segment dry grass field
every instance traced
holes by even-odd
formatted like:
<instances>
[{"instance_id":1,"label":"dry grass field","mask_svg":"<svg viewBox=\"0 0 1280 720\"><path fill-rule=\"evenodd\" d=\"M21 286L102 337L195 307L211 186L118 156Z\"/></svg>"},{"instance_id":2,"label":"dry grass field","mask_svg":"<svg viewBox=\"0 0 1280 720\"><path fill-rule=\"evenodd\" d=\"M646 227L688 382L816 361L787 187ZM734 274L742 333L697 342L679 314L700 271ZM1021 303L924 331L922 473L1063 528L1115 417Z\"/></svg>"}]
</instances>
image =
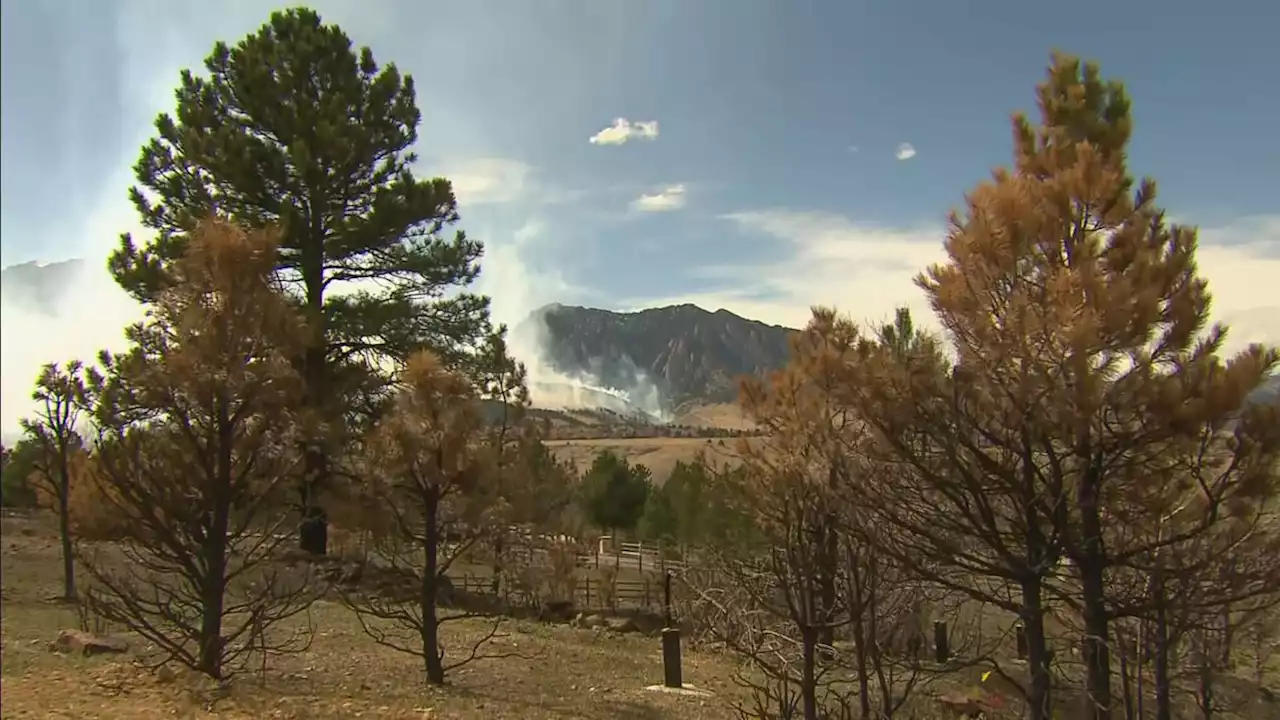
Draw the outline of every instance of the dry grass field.
<instances>
[{"instance_id":1,"label":"dry grass field","mask_svg":"<svg viewBox=\"0 0 1280 720\"><path fill-rule=\"evenodd\" d=\"M514 651L533 658L479 661L455 673L447 689L427 690L416 659L378 646L366 637L352 613L334 602L320 602L311 614L318 631L308 652L276 659L263 678L256 670L222 690L185 673L151 672L133 665L143 642L125 634L131 645L128 655L82 657L51 652L48 646L61 630L77 628L79 621L75 609L48 600L61 590L56 536L49 520L6 517L0 530L3 536L2 676L0 713L5 718L198 718L503 718L526 720L545 718L606 718L624 720L671 718L731 718L725 699L737 691L730 680L734 666L721 655L685 652L685 681L717 693L715 698L686 697L648 691L643 687L662 682L660 646L656 638L513 620L492 652ZM451 628L445 641L456 648L489 629L487 623L467 621Z\"/></svg>"},{"instance_id":2,"label":"dry grass field","mask_svg":"<svg viewBox=\"0 0 1280 720\"><path fill-rule=\"evenodd\" d=\"M676 424L694 427L720 428L734 430L748 430L754 428L754 424L746 417L740 406L734 403L722 403L702 404L692 403L677 409L673 421Z\"/></svg>"},{"instance_id":3,"label":"dry grass field","mask_svg":"<svg viewBox=\"0 0 1280 720\"><path fill-rule=\"evenodd\" d=\"M612 438L569 440L549 440L544 442L560 460L575 462L580 471L589 467L597 455L606 450L612 450L632 464L641 463L649 468L656 483L664 483L677 461L692 461L701 453L714 462L733 464L740 461L738 449L740 441L759 442L759 438L684 438L653 437L649 438Z\"/></svg>"},{"instance_id":4,"label":"dry grass field","mask_svg":"<svg viewBox=\"0 0 1280 720\"><path fill-rule=\"evenodd\" d=\"M317 718L509 718L513 719L568 718L620 720L660 719L722 720L735 717L730 701L747 699L733 681L735 662L722 652L684 650L684 681L715 694L710 697L681 696L644 690L662 681L659 639L650 636L527 621L507 621L503 635L489 651L520 656L478 661L452 674L447 688L427 688L417 659L376 645L363 632L353 613L334 601L317 602L309 616L317 631L308 651L275 659L264 673L255 667L222 689L192 674L165 669L156 672L138 667L134 661L148 654L144 640L109 627L105 631L130 642L128 654L87 657L51 652L50 644L60 631L81 626L76 608L49 600L60 591L60 567L55 527L50 516L8 515L0 520L3 612L0 616L0 717L7 718ZM1222 678L1220 699L1232 707L1214 717L1232 720L1280 718L1280 704L1242 677ZM979 667L941 679L917 693L918 720L941 719L932 696L974 688ZM463 648L490 628L486 621L477 620L449 625L444 639L448 648ZM986 613L974 618L984 634L1007 632L1009 618ZM1079 708L1062 687L1063 718L1074 718ZM1180 717L1198 717L1186 694L1182 696ZM1018 676L1017 664L1007 665ZM1061 653L1069 665L1070 652Z\"/></svg>"}]
</instances>

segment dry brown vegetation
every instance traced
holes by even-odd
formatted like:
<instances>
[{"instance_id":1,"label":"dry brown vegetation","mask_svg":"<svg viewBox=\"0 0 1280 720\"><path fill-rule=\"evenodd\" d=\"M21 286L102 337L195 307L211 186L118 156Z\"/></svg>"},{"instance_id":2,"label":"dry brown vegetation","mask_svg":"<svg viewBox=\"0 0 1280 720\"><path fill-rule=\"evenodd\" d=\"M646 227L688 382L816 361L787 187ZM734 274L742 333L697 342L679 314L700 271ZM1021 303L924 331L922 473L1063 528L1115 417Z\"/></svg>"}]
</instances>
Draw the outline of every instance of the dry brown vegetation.
<instances>
[{"instance_id":1,"label":"dry brown vegetation","mask_svg":"<svg viewBox=\"0 0 1280 720\"><path fill-rule=\"evenodd\" d=\"M1280 714L1273 690L1280 586L1280 402L1249 400L1280 363L1277 349L1255 346L1225 358L1222 326L1208 326L1209 290L1195 270L1195 229L1166 223L1151 181L1134 179L1126 163L1131 120L1124 88L1070 57L1056 57L1039 89L1040 122L1014 117L1014 162L969 193L944 242L948 259L916 278L947 335L922 333L904 309L890 326L862 328L833 309L815 308L785 370L743 383L741 405L754 437L549 440L531 415L523 369L472 297L440 301L453 326L402 296L325 303L325 263L335 225L306 238L292 215L260 222L277 203L255 186L239 189L245 217L227 217L206 206L150 216L171 233L141 261L128 241L114 265L150 303L124 354L100 356L97 369L49 366L36 383L44 412L25 424L33 478L56 515L4 519L4 716L454 717L731 718L829 720L961 717L1254 718ZM384 246L363 253L400 262L383 276L419 274L421 298L473 277L478 244L427 241L412 258L396 233L374 226ZM263 61L320 44L318 16L298 9L272 17L278 29L255 36L235 62ZM659 675L657 628L676 624L687 637L686 679L717 694L705 698L644 691ZM621 611L624 583L653 581L668 562L677 569L668 616ZM433 200L417 220L437 229L457 217L447 182L368 201L397 219L396 199ZM629 532L665 542L643 571L616 540ZM373 75L372 60L355 65L339 32L323 31L349 71ZM614 537L613 556L582 557L601 531ZM395 71L343 87L401 88ZM107 659L49 652L49 645L110 650ZM349 256L327 267L337 275L373 272ZM355 180L347 188L370 192L396 173ZM416 123L411 87L397 117ZM290 295L282 284L298 270L306 287ZM226 198L247 173L217 180ZM174 207L209 193L174 191ZM185 98L191 106L219 98L213 91ZM598 608L577 593L590 581ZM189 171L161 188L205 177ZM217 116L187 108L186 121ZM245 91L219 101L269 97Z\"/></svg>"},{"instance_id":2,"label":"dry brown vegetation","mask_svg":"<svg viewBox=\"0 0 1280 720\"><path fill-rule=\"evenodd\" d=\"M581 440L547 440L543 443L553 452L556 457L579 468L587 468L596 456L605 451L612 451L632 464L639 463L649 468L658 482L666 478L677 462L693 462L702 454L714 463L735 466L741 462L740 444L744 441L749 444L759 444L759 438L737 439L713 438L601 438Z\"/></svg>"},{"instance_id":3,"label":"dry brown vegetation","mask_svg":"<svg viewBox=\"0 0 1280 720\"><path fill-rule=\"evenodd\" d=\"M2 522L3 641L0 683L4 718L115 718L122 720L171 717L276 718L502 718L506 719L553 718L656 720L663 718L733 718L722 701L734 693L732 660L720 654L686 652L685 681L717 692L717 698L685 698L643 690L662 681L662 669L658 643L651 637L527 621L512 622L496 646L536 652L536 659L509 658L489 661L453 673L449 687L433 691L423 686L421 663L369 641L354 615L333 598L314 605L309 619L319 630L306 652L273 659L264 678L256 668L226 690L174 667L156 672L134 666L133 653L145 647L145 640L120 633L131 642L131 655L82 657L51 652L47 647L60 631L81 625L76 607L48 601L61 590L56 519L41 512L33 516L6 516ZM448 625L444 642L462 648L489 632L491 624L482 619Z\"/></svg>"}]
</instances>

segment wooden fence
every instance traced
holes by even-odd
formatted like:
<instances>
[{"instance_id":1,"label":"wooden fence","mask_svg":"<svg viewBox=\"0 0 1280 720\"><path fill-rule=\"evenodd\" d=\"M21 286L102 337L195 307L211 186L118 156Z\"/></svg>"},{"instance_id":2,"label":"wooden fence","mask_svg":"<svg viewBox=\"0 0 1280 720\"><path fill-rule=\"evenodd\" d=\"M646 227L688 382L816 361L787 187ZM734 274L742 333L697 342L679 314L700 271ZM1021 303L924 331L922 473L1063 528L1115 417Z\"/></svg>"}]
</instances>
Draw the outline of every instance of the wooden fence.
<instances>
[{"instance_id":1,"label":"wooden fence","mask_svg":"<svg viewBox=\"0 0 1280 720\"><path fill-rule=\"evenodd\" d=\"M660 544L637 542L621 542L614 545L609 537L602 537L591 553L580 555L578 559L578 566L586 568L599 568L603 566L612 566L641 573L649 572L664 575L667 570L682 570L686 565L681 561L670 558L670 548Z\"/></svg>"},{"instance_id":2,"label":"wooden fence","mask_svg":"<svg viewBox=\"0 0 1280 720\"><path fill-rule=\"evenodd\" d=\"M640 580L618 579L610 583L588 577L579 578L574 589L574 606L583 609L643 609L661 611L665 604L665 576L655 574ZM475 594L491 594L493 590L492 576L463 574L450 577L456 589Z\"/></svg>"}]
</instances>

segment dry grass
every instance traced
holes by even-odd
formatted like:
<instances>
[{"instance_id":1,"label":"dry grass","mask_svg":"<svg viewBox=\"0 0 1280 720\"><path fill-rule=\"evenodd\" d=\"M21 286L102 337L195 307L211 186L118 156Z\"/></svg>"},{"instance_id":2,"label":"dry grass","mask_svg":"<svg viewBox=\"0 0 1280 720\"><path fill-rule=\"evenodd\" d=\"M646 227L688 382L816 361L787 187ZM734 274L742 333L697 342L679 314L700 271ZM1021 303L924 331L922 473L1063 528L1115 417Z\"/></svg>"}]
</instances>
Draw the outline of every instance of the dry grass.
<instances>
[{"instance_id":1,"label":"dry grass","mask_svg":"<svg viewBox=\"0 0 1280 720\"><path fill-rule=\"evenodd\" d=\"M303 654L276 659L263 678L256 670L234 682L224 698L209 684L186 674L154 673L135 667L131 660L143 646L134 636L129 656L81 658L51 653L46 647L60 630L79 626L75 609L47 601L60 590L56 540L46 520L4 519L3 544L2 688L4 718L100 718L205 717L211 709L224 718L611 718L640 720L646 718L730 718L724 699L736 691L730 681L733 666L723 656L686 652L684 672L687 682L718 692L719 697L707 700L644 691L645 686L662 682L660 648L655 638L514 621L491 651L534 655L534 659L507 658L481 661L455 672L447 689L427 689L415 658L380 647L366 637L351 612L334 603L318 603L311 616L319 630L310 649ZM460 649L490 627L480 620L454 624L446 636L447 646Z\"/></svg>"},{"instance_id":2,"label":"dry grass","mask_svg":"<svg viewBox=\"0 0 1280 720\"><path fill-rule=\"evenodd\" d=\"M427 688L417 659L373 644L348 610L332 602L317 603L310 617L318 631L308 652L276 659L264 674L255 667L223 691L188 673L147 671L132 663L147 650L138 638L125 636L133 645L127 656L84 658L51 653L46 647L59 631L80 625L75 608L48 601L60 591L58 548L51 518L6 517L0 522L3 608L0 620L2 718L148 718L152 717L299 718L608 718L622 720L670 718L725 719L734 717L728 702L743 695L732 681L734 662L722 653L685 651L685 681L717 693L715 698L702 699L649 692L643 687L661 682L660 647L655 638L512 620L490 651L523 656L483 660L452 674L447 689ZM1234 707L1221 718L1280 718L1280 704L1262 699L1252 684L1236 677L1222 679L1220 689ZM489 623L479 620L450 625L444 639L448 648L460 650L489 630ZM987 635L1008 630L1008 619L986 613L975 619ZM933 690L972 688L975 671L942 680ZM1185 695L1179 698L1184 712L1193 712ZM928 708L932 702L920 696L919 703Z\"/></svg>"},{"instance_id":3,"label":"dry grass","mask_svg":"<svg viewBox=\"0 0 1280 720\"><path fill-rule=\"evenodd\" d=\"M606 450L611 450L632 464L639 463L646 465L651 471L656 483L664 482L678 461L692 462L701 452L715 463L737 464L740 460L737 447L744 439L734 438L676 438L655 437L651 438L612 438L569 440L550 440L544 442L561 461L573 461L581 471L587 469L598 454ZM759 442L758 438L745 438L746 442Z\"/></svg>"},{"instance_id":4,"label":"dry grass","mask_svg":"<svg viewBox=\"0 0 1280 720\"><path fill-rule=\"evenodd\" d=\"M696 404L688 404L677 409L673 422L679 425L737 430L747 430L754 429L755 425L744 413L739 405L735 403L715 403L706 405Z\"/></svg>"}]
</instances>

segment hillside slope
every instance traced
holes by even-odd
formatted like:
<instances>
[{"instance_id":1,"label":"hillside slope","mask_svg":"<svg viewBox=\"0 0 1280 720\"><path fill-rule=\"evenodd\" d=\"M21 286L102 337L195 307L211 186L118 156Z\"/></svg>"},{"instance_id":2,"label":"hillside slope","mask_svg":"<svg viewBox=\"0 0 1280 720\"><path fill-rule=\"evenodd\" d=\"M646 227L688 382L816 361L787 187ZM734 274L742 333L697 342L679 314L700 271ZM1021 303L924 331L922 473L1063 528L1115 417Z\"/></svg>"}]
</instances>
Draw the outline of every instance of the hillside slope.
<instances>
[{"instance_id":1,"label":"hillside slope","mask_svg":"<svg viewBox=\"0 0 1280 720\"><path fill-rule=\"evenodd\" d=\"M794 330L744 318L725 310L711 312L690 304L625 313L555 304L537 310L526 323L542 323L545 332L540 333L546 362L555 369L569 375L588 374L610 387L627 390L647 380L655 385L669 410L689 400L707 403L726 402L736 399L738 377L745 375L761 375L784 366L789 356L789 339Z\"/></svg>"}]
</instances>

